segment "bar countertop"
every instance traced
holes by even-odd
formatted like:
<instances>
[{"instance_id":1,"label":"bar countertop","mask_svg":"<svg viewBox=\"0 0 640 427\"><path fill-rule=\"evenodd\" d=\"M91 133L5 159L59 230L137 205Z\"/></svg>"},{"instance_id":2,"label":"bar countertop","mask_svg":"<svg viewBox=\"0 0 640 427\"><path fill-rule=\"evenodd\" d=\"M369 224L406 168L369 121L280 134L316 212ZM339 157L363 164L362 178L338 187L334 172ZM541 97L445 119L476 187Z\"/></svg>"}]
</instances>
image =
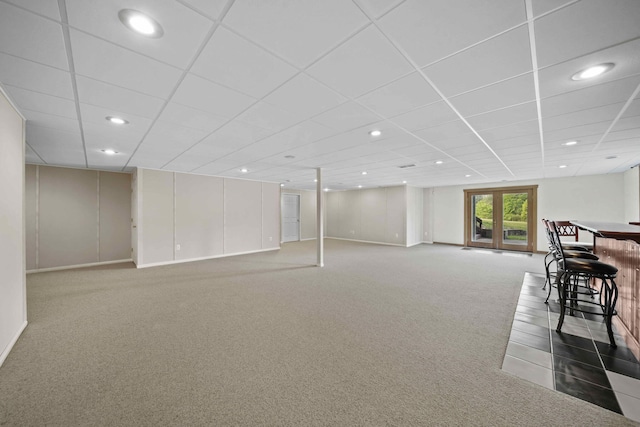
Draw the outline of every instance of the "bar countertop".
<instances>
[{"instance_id":1,"label":"bar countertop","mask_svg":"<svg viewBox=\"0 0 640 427\"><path fill-rule=\"evenodd\" d=\"M640 242L640 226L623 223L588 221L570 221L570 223L583 230L591 232L595 235L598 235L602 237L625 240L635 240L636 242Z\"/></svg>"}]
</instances>

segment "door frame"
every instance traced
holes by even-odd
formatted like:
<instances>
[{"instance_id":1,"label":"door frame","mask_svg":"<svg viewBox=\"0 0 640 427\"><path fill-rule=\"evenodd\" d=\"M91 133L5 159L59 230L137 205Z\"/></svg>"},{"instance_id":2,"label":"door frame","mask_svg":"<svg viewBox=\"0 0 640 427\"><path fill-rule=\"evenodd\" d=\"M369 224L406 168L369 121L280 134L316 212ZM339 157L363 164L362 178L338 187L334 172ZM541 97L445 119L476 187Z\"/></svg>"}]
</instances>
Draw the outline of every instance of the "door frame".
<instances>
[{"instance_id":1,"label":"door frame","mask_svg":"<svg viewBox=\"0 0 640 427\"><path fill-rule=\"evenodd\" d=\"M297 241L302 241L301 230L301 194L295 193L290 193L282 192L281 195L281 219L280 223L281 227L281 235L280 239L281 243L285 243ZM284 200L285 196L296 196L297 200L298 210L298 219L297 223L298 227L298 240L292 240L285 242L284 239Z\"/></svg>"},{"instance_id":2,"label":"door frame","mask_svg":"<svg viewBox=\"0 0 640 427\"><path fill-rule=\"evenodd\" d=\"M469 189L464 189L464 230L465 246L470 247L481 247L493 249L499 249L529 252L535 252L537 249L537 191L538 185L528 185L526 186L500 187ZM516 245L504 244L503 237L502 217L503 207L503 195L511 193L523 193L528 192L527 239L527 245ZM492 242L476 242L472 241L471 230L471 198L475 195L486 195L488 194L493 195L493 210L494 214L493 223ZM500 218L495 217L499 212Z\"/></svg>"}]
</instances>

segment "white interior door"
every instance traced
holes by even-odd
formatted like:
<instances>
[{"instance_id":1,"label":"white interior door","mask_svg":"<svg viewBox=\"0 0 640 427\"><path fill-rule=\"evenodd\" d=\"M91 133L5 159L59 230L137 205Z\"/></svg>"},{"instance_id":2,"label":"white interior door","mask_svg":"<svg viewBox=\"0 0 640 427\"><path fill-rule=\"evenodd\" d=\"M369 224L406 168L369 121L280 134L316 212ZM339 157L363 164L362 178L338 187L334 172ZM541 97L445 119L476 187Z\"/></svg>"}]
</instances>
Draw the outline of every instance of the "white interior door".
<instances>
[{"instance_id":1,"label":"white interior door","mask_svg":"<svg viewBox=\"0 0 640 427\"><path fill-rule=\"evenodd\" d=\"M282 242L300 241L300 195L294 194L282 194Z\"/></svg>"}]
</instances>

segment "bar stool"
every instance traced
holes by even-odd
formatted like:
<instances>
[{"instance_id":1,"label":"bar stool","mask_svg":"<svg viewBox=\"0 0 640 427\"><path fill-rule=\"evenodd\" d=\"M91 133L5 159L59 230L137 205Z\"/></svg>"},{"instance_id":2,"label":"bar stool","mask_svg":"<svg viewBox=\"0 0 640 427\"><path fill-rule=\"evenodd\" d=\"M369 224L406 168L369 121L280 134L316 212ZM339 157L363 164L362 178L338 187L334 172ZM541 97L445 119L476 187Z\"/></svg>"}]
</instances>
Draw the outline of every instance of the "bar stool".
<instances>
[{"instance_id":1,"label":"bar stool","mask_svg":"<svg viewBox=\"0 0 640 427\"><path fill-rule=\"evenodd\" d=\"M600 315L604 316L611 347L616 347L611 324L612 317L617 314L615 310L618 294L617 286L614 280L617 274L618 269L611 265L596 260L581 258L572 258L566 257L556 226L552 220L548 222L551 232L551 237L555 250L559 257L556 278L556 283L560 300L560 315L556 331L560 333L564 320L565 314L568 307L570 316L576 311ZM599 279L601 283L598 301L580 298L580 295L594 295L592 287L587 282L586 286L580 286L578 280L570 280L577 277L587 279ZM601 312L593 311L586 308L591 305L599 306ZM588 288L582 292L581 288Z\"/></svg>"},{"instance_id":2,"label":"bar stool","mask_svg":"<svg viewBox=\"0 0 640 427\"><path fill-rule=\"evenodd\" d=\"M558 269L557 266L560 256L555 248L551 231L548 220L542 219L543 224L549 247L549 251L544 259L546 278L542 289L546 289L547 283L549 283L549 287L545 303L548 303L552 287L551 277L556 275L550 273L550 267L552 263L556 262L556 273ZM565 245L563 242L563 246L565 257L570 258L578 258L594 260L600 259L585 247L579 245L571 244ZM577 276L574 280L578 280ZM549 256L552 259L548 260Z\"/></svg>"}]
</instances>

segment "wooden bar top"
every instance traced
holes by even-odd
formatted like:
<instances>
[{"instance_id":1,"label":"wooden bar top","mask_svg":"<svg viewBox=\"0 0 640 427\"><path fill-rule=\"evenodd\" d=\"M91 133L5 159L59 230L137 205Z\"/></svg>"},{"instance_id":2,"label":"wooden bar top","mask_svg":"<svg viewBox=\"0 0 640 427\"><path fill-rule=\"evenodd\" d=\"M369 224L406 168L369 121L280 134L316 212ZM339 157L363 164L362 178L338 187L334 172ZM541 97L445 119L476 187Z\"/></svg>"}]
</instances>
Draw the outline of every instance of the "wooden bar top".
<instances>
[{"instance_id":1,"label":"wooden bar top","mask_svg":"<svg viewBox=\"0 0 640 427\"><path fill-rule=\"evenodd\" d=\"M587 221L570 221L570 223L583 230L591 232L602 237L623 240L633 240L640 243L640 226L622 223L588 221Z\"/></svg>"}]
</instances>

